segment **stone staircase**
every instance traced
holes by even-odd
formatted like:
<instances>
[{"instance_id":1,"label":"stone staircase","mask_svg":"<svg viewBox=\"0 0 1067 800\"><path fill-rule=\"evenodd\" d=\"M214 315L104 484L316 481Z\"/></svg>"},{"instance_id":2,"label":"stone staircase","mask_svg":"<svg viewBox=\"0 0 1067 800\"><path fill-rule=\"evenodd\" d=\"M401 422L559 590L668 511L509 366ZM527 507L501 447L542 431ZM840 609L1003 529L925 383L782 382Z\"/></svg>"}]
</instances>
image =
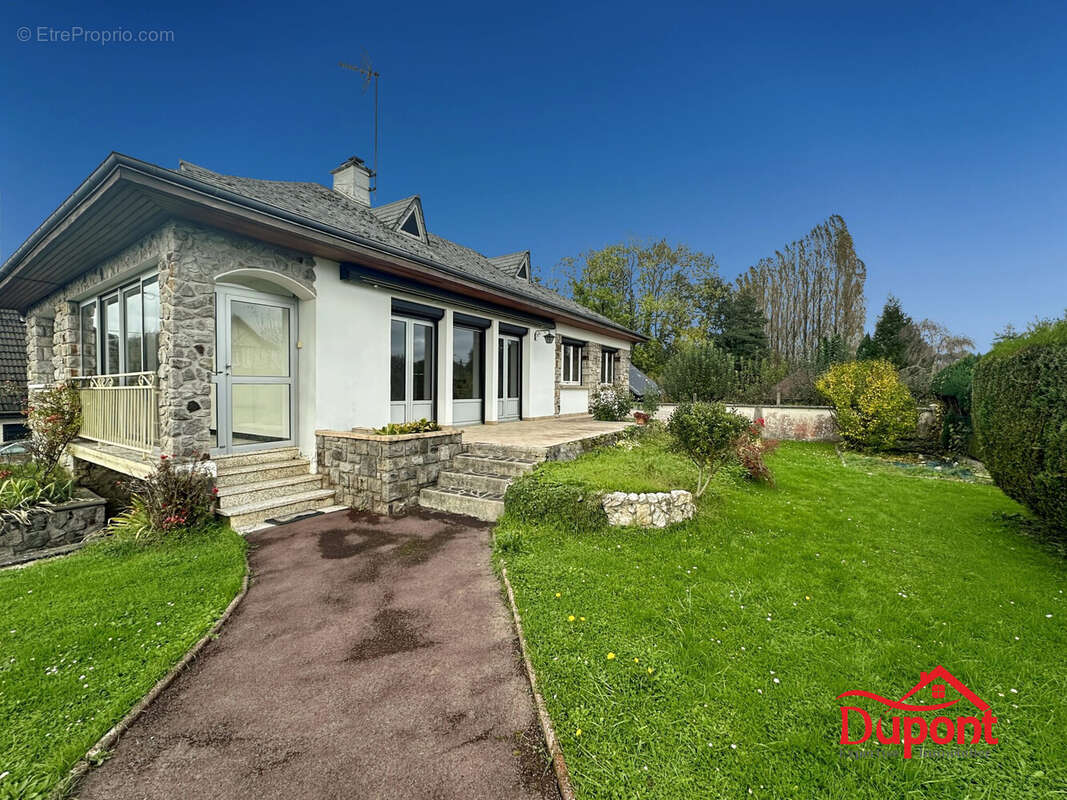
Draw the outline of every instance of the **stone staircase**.
<instances>
[{"instance_id":1,"label":"stone staircase","mask_svg":"<svg viewBox=\"0 0 1067 800\"><path fill-rule=\"evenodd\" d=\"M423 507L450 513L464 515L487 521L496 521L503 512L505 491L515 478L530 471L546 459L548 454L544 448L526 448L484 443L469 443L463 452L455 457L450 468L441 472L436 485L422 489L419 496L419 503Z\"/></svg>"},{"instance_id":2,"label":"stone staircase","mask_svg":"<svg viewBox=\"0 0 1067 800\"><path fill-rule=\"evenodd\" d=\"M285 517L292 514L333 506L337 502L335 489L324 488L325 475L311 474L309 461L301 457L296 446L216 458L219 515L228 519L235 530L245 532L268 519Z\"/></svg>"}]
</instances>

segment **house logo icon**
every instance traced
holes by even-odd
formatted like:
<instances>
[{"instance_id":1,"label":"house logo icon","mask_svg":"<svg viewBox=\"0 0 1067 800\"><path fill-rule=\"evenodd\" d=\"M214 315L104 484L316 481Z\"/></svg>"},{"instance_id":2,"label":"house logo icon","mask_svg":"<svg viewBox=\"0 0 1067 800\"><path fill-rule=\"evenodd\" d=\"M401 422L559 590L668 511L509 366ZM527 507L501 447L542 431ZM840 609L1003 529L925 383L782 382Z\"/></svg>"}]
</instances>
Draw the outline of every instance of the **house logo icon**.
<instances>
[{"instance_id":1,"label":"house logo icon","mask_svg":"<svg viewBox=\"0 0 1067 800\"><path fill-rule=\"evenodd\" d=\"M992 714L989 705L940 664L934 670L921 673L919 682L898 700L892 700L875 693L862 690L850 690L838 695L837 700L848 697L860 697L880 703L889 709L910 713L905 716L894 715L889 719L890 731L886 733L885 720L880 717L872 723L871 714L862 707L841 705L841 730L840 741L841 745L860 745L869 741L873 732L880 744L903 744L904 758L911 758L913 746L928 741L937 744L975 744L981 742L993 745L999 741L993 734L993 727L997 720ZM919 714L929 714L957 706L963 701L971 705L976 713L951 717L940 714L929 720ZM959 696L948 700L947 693L950 688ZM928 688L930 703L922 702ZM858 728L862 724L862 736Z\"/></svg>"}]
</instances>

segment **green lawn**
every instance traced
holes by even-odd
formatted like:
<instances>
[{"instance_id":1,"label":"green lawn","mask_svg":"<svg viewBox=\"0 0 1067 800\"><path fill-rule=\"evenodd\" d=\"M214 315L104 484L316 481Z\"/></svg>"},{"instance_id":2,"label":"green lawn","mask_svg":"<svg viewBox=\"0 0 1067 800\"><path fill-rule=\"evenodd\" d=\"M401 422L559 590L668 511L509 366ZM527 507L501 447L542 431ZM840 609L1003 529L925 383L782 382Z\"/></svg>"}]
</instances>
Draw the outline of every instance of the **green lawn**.
<instances>
[{"instance_id":1,"label":"green lawn","mask_svg":"<svg viewBox=\"0 0 1067 800\"><path fill-rule=\"evenodd\" d=\"M0 573L0 799L44 796L107 730L115 724L181 657L207 631L238 592L245 572L244 540L228 528L154 546L96 543L71 556Z\"/></svg>"},{"instance_id":2,"label":"green lawn","mask_svg":"<svg viewBox=\"0 0 1067 800\"><path fill-rule=\"evenodd\" d=\"M661 531L617 530L578 534L502 520L497 532L543 692L580 798L813 797L1062 798L1067 792L1067 572L1062 554L1027 535L1016 505L993 486L918 476L858 460L845 467L829 446L786 443L770 458L778 488L725 479L712 484L695 521ZM989 758L844 758L839 743L841 702L881 711L873 701L835 699L843 690L862 689L897 699L939 663L991 704L1000 740ZM693 470L651 443L631 449L609 448L572 463L546 465L557 479L637 492L689 487ZM899 748L868 743L864 749L900 753ZM945 714L973 713L969 706Z\"/></svg>"}]
</instances>

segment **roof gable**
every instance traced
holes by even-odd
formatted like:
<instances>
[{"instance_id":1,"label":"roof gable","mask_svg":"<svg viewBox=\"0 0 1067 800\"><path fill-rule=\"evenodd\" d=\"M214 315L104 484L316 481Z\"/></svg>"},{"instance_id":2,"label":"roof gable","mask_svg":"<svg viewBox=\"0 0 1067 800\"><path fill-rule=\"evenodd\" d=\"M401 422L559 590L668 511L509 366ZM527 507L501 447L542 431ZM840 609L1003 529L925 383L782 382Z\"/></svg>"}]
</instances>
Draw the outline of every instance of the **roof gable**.
<instances>
[{"instance_id":1,"label":"roof gable","mask_svg":"<svg viewBox=\"0 0 1067 800\"><path fill-rule=\"evenodd\" d=\"M528 281L531 279L530 260L530 250L525 250L501 256L492 257L487 260L505 274Z\"/></svg>"}]
</instances>

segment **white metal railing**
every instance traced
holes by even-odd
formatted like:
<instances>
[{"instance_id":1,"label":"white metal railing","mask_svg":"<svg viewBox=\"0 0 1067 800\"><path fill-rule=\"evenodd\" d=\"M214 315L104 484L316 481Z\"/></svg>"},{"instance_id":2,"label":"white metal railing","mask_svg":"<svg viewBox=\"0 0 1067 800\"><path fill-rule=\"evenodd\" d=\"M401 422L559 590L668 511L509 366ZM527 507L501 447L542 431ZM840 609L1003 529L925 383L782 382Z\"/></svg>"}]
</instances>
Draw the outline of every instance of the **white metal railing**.
<instances>
[{"instance_id":1,"label":"white metal railing","mask_svg":"<svg viewBox=\"0 0 1067 800\"><path fill-rule=\"evenodd\" d=\"M73 379L78 387L82 408L83 421L80 435L87 439L149 453L156 447L158 439L158 403L155 371L106 375L86 376Z\"/></svg>"}]
</instances>

